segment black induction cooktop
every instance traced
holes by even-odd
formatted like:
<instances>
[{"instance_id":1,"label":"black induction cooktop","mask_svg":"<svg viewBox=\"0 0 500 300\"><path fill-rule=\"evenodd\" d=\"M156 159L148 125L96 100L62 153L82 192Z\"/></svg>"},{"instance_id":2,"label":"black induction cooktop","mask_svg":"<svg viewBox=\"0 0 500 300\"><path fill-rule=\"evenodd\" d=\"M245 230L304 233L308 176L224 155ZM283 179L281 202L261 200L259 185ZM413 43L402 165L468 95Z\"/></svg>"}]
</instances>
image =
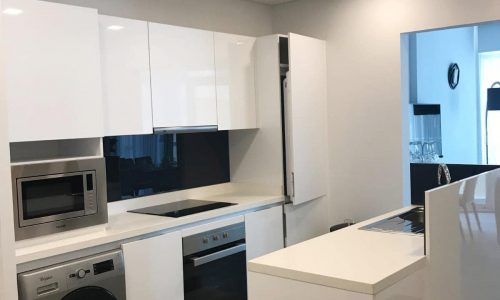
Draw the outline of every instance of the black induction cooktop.
<instances>
[{"instance_id":1,"label":"black induction cooktop","mask_svg":"<svg viewBox=\"0 0 500 300\"><path fill-rule=\"evenodd\" d=\"M212 210L229 206L236 205L235 203L208 201L188 199L171 203L155 206L129 211L129 212L134 213L146 214L176 218L193 214Z\"/></svg>"}]
</instances>

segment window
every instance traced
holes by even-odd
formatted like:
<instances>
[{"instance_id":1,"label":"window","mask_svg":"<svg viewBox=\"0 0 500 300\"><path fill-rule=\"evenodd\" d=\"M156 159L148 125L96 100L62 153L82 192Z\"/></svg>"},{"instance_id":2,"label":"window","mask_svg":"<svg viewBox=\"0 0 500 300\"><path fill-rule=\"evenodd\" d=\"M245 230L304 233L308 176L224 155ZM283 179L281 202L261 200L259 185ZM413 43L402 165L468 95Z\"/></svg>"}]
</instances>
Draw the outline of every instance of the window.
<instances>
[{"instance_id":1,"label":"window","mask_svg":"<svg viewBox=\"0 0 500 300\"><path fill-rule=\"evenodd\" d=\"M486 164L487 160L486 141L486 113L487 93L487 89L491 87L493 83L500 80L500 52L486 52L479 54L479 78L480 108L482 147L482 163ZM490 111L488 114L488 163L496 165L500 164L500 112L496 111Z\"/></svg>"}]
</instances>

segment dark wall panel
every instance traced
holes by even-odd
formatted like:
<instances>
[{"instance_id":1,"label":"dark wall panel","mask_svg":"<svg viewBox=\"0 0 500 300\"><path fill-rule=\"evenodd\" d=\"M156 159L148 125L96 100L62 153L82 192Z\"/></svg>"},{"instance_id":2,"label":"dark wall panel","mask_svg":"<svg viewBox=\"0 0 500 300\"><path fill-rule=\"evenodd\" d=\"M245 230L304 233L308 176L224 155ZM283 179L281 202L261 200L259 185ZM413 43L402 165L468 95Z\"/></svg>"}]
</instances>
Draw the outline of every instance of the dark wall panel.
<instances>
[{"instance_id":1,"label":"dark wall panel","mask_svg":"<svg viewBox=\"0 0 500 300\"><path fill-rule=\"evenodd\" d=\"M424 205L425 201L425 191L438 187L437 176L438 166L439 164L412 163L410 167L411 189L411 203L415 205ZM499 168L500 166L492 165L475 165L453 164L447 164L451 176L452 182L455 182L476 175ZM444 183L445 179L443 177L442 182Z\"/></svg>"},{"instance_id":2,"label":"dark wall panel","mask_svg":"<svg viewBox=\"0 0 500 300\"><path fill-rule=\"evenodd\" d=\"M107 183L108 187L108 202L173 191L222 183L230 182L228 134L225 130L218 132L175 134L164 134L104 137L104 154L106 158Z\"/></svg>"}]
</instances>

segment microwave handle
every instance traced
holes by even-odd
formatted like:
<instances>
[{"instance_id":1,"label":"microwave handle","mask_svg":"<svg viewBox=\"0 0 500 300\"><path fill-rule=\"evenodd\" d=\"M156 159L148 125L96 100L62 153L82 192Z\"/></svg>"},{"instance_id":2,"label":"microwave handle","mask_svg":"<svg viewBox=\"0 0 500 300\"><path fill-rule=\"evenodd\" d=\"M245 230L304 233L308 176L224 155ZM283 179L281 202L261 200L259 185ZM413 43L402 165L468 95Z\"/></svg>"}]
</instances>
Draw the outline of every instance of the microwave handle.
<instances>
[{"instance_id":1,"label":"microwave handle","mask_svg":"<svg viewBox=\"0 0 500 300\"><path fill-rule=\"evenodd\" d=\"M238 253L245 251L246 251L246 244L239 244L235 246L230 248L229 248L200 257L194 257L190 258L190 260L194 265L194 267L197 267L213 261L219 259Z\"/></svg>"}]
</instances>

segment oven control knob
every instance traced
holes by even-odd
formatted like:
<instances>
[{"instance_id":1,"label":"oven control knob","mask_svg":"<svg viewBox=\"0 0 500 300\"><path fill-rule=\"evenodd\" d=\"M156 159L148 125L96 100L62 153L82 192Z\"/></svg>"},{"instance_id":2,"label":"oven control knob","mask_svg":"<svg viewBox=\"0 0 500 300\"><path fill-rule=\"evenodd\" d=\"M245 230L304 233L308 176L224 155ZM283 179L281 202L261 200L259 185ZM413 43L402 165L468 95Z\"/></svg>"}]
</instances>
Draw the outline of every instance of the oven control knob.
<instances>
[{"instance_id":1,"label":"oven control knob","mask_svg":"<svg viewBox=\"0 0 500 300\"><path fill-rule=\"evenodd\" d=\"M83 269L81 269L76 272L76 277L80 279L84 278L86 275L86 271Z\"/></svg>"},{"instance_id":2,"label":"oven control knob","mask_svg":"<svg viewBox=\"0 0 500 300\"><path fill-rule=\"evenodd\" d=\"M219 240L219 236L215 235L211 238L215 241Z\"/></svg>"},{"instance_id":3,"label":"oven control knob","mask_svg":"<svg viewBox=\"0 0 500 300\"><path fill-rule=\"evenodd\" d=\"M227 239L229 235L226 231L224 234L223 232L223 236L224 240L226 237Z\"/></svg>"},{"instance_id":4,"label":"oven control knob","mask_svg":"<svg viewBox=\"0 0 500 300\"><path fill-rule=\"evenodd\" d=\"M207 237L204 237L202 240L203 243L206 244L210 241L209 240Z\"/></svg>"}]
</instances>

